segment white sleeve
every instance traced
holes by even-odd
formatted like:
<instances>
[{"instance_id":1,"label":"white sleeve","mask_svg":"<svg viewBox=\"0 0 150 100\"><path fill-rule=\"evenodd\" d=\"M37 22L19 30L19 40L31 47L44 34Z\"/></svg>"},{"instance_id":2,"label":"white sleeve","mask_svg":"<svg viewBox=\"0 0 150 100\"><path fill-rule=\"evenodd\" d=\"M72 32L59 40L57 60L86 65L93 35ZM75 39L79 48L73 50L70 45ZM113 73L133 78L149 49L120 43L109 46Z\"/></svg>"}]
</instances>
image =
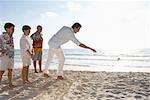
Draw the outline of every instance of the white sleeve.
<instances>
[{"instance_id":1,"label":"white sleeve","mask_svg":"<svg viewBox=\"0 0 150 100\"><path fill-rule=\"evenodd\" d=\"M28 48L26 41L27 42L25 39L21 39L20 42L20 48L24 51L25 51L29 50L29 46Z\"/></svg>"},{"instance_id":2,"label":"white sleeve","mask_svg":"<svg viewBox=\"0 0 150 100\"><path fill-rule=\"evenodd\" d=\"M75 36L74 33L71 37L71 41L72 41L79 46L81 43Z\"/></svg>"},{"instance_id":3,"label":"white sleeve","mask_svg":"<svg viewBox=\"0 0 150 100\"><path fill-rule=\"evenodd\" d=\"M33 46L33 41L30 37L28 41L30 46L30 52L32 50Z\"/></svg>"}]
</instances>

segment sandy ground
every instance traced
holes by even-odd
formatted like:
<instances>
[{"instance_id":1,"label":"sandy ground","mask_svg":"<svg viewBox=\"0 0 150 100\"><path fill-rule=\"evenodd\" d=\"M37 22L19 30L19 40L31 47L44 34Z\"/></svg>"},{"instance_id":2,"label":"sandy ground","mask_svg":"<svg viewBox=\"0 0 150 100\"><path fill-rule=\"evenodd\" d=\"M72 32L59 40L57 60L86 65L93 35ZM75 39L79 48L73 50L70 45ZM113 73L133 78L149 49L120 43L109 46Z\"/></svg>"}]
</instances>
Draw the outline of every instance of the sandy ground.
<instances>
[{"instance_id":1,"label":"sandy ground","mask_svg":"<svg viewBox=\"0 0 150 100\"><path fill-rule=\"evenodd\" d=\"M150 100L150 73L142 72L106 72L102 71L98 72L80 71L65 71L65 80L61 81L56 80L56 71L50 71L50 73L51 77L47 79L46 83L43 78L43 73L39 73L37 74L33 73L33 70L30 70L30 81L33 83L24 85L22 84L21 75L21 70L19 69L15 69L14 72L14 79L13 83L17 85L13 88L9 88L8 85L7 76L7 72L5 72L2 83L0 86L0 100L52 100Z\"/></svg>"}]
</instances>

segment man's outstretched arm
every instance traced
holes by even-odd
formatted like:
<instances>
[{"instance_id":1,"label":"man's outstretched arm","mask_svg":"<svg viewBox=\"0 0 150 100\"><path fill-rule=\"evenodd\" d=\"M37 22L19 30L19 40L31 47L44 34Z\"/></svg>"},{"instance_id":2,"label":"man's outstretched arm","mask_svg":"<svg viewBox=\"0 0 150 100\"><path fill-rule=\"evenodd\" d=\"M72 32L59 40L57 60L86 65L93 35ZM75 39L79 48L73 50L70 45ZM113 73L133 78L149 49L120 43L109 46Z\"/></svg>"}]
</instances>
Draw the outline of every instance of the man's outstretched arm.
<instances>
[{"instance_id":1,"label":"man's outstretched arm","mask_svg":"<svg viewBox=\"0 0 150 100\"><path fill-rule=\"evenodd\" d=\"M81 43L79 46L83 48L86 48L92 50L94 52L96 52L96 50L90 47L86 46L86 45Z\"/></svg>"}]
</instances>

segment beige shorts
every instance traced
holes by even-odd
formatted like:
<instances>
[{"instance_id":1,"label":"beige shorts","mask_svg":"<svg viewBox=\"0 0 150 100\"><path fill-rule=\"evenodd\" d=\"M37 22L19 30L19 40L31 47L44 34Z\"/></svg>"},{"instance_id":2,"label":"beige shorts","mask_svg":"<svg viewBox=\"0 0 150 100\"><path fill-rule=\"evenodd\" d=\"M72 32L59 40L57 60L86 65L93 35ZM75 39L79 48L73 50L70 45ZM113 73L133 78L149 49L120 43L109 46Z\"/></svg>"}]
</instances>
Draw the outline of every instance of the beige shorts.
<instances>
[{"instance_id":1,"label":"beige shorts","mask_svg":"<svg viewBox=\"0 0 150 100\"><path fill-rule=\"evenodd\" d=\"M31 65L31 57L29 55L25 54L21 54L21 55L23 66L27 66Z\"/></svg>"},{"instance_id":2,"label":"beige shorts","mask_svg":"<svg viewBox=\"0 0 150 100\"><path fill-rule=\"evenodd\" d=\"M13 69L14 65L14 59L12 58L7 57L9 56L3 56L1 57L0 58L0 70L3 71L10 69Z\"/></svg>"},{"instance_id":3,"label":"beige shorts","mask_svg":"<svg viewBox=\"0 0 150 100\"><path fill-rule=\"evenodd\" d=\"M31 59L23 58L22 57L23 66L30 66L31 64Z\"/></svg>"}]
</instances>

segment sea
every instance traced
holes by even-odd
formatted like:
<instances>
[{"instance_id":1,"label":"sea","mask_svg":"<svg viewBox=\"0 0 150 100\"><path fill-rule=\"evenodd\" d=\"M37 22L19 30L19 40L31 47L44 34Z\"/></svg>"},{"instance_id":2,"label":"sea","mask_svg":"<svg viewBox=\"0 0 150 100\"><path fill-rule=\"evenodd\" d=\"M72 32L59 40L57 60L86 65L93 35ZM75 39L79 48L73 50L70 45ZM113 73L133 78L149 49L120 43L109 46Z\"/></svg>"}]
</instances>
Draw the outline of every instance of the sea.
<instances>
[{"instance_id":1,"label":"sea","mask_svg":"<svg viewBox=\"0 0 150 100\"><path fill-rule=\"evenodd\" d=\"M67 66L66 68L70 69L70 68L75 70L82 67L82 70L86 69L90 70L103 71L124 71L142 71L142 70L150 72L150 48L143 48L145 49L140 49L124 51L120 51L102 50L97 50L97 53L93 53L92 51L85 49L63 49L63 50L65 57L65 62L64 67ZM21 58L20 51L21 50L17 49L15 51L15 66L17 66L17 68L22 68L22 62ZM48 54L48 49L43 49L42 61L42 65L44 66L46 62ZM51 62L50 67L51 69L51 66L58 66L58 61L57 57L54 56L53 60ZM33 65L31 65L32 67L30 68L33 68Z\"/></svg>"}]
</instances>

